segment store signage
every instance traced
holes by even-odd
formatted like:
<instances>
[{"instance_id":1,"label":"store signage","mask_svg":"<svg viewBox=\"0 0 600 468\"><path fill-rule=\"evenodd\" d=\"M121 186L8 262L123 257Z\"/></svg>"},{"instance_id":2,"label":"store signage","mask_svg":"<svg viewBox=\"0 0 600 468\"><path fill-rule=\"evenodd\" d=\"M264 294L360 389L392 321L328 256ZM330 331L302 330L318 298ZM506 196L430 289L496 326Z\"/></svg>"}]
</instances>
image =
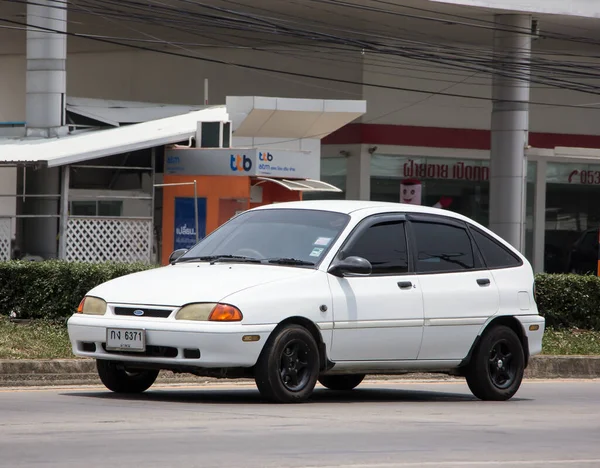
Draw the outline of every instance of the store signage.
<instances>
[{"instance_id":1,"label":"store signage","mask_svg":"<svg viewBox=\"0 0 600 468\"><path fill-rule=\"evenodd\" d=\"M194 198L181 198L179 197L175 199L175 213L174 236L174 250L181 249L188 249L192 247L196 244L196 219L194 215ZM205 237L206 231L206 198L198 198L198 225L199 231L198 238L201 239Z\"/></svg>"},{"instance_id":2,"label":"store signage","mask_svg":"<svg viewBox=\"0 0 600 468\"><path fill-rule=\"evenodd\" d=\"M176 148L167 150L165 157L165 174L172 175L220 175L243 176L268 176L273 177L305 179L309 178L318 179L320 175L320 154L316 152L303 152L299 151L250 149L226 149L206 150L194 148Z\"/></svg>"},{"instance_id":3,"label":"store signage","mask_svg":"<svg viewBox=\"0 0 600 468\"><path fill-rule=\"evenodd\" d=\"M582 170L576 169L571 171L567 179L569 184L595 185L600 185L600 171L596 170Z\"/></svg>"},{"instance_id":4,"label":"store signage","mask_svg":"<svg viewBox=\"0 0 600 468\"><path fill-rule=\"evenodd\" d=\"M489 167L485 166L467 163L460 161L453 164L437 163L420 163L410 159L403 166L403 176L409 178L446 179L464 180L481 181L485 181L489 180Z\"/></svg>"}]
</instances>

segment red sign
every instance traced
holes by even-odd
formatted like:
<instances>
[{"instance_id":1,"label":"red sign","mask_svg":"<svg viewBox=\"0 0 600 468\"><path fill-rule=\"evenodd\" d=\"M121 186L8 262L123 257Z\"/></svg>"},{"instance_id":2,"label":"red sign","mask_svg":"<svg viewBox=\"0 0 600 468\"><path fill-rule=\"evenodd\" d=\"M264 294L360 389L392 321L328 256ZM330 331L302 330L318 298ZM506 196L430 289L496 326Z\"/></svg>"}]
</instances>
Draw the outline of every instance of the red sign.
<instances>
[{"instance_id":1,"label":"red sign","mask_svg":"<svg viewBox=\"0 0 600 468\"><path fill-rule=\"evenodd\" d=\"M462 180L485 181L489 180L489 167L485 166L464 164L464 162L458 162L451 166L448 164L422 163L416 163L412 160L408 160L403 167L403 173L404 177L413 177L433 179L453 179Z\"/></svg>"}]
</instances>

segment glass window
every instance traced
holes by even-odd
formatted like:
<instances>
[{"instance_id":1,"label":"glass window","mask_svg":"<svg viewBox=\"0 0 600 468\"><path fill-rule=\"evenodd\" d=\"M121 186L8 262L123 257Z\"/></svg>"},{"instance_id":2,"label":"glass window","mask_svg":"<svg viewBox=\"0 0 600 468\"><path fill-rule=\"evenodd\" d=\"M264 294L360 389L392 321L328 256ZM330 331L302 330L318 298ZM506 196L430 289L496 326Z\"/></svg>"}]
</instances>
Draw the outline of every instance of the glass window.
<instances>
[{"instance_id":1,"label":"glass window","mask_svg":"<svg viewBox=\"0 0 600 468\"><path fill-rule=\"evenodd\" d=\"M545 271L549 273L563 273L567 272L584 273L597 272L597 248L591 248L595 234L589 235L592 231L596 232L600 224L600 205L598 201L600 194L600 165L547 162L546 183L546 196L545 252L544 257Z\"/></svg>"},{"instance_id":2,"label":"glass window","mask_svg":"<svg viewBox=\"0 0 600 468\"><path fill-rule=\"evenodd\" d=\"M521 265L521 261L517 258L509 251L494 240L476 229L471 229L475 242L484 258L486 264L488 268L506 268L515 267Z\"/></svg>"},{"instance_id":3,"label":"glass window","mask_svg":"<svg viewBox=\"0 0 600 468\"><path fill-rule=\"evenodd\" d=\"M123 201L98 201L98 216L117 217L122 215Z\"/></svg>"},{"instance_id":4,"label":"glass window","mask_svg":"<svg viewBox=\"0 0 600 468\"><path fill-rule=\"evenodd\" d=\"M71 204L71 216L96 216L96 201L72 201Z\"/></svg>"},{"instance_id":5,"label":"glass window","mask_svg":"<svg viewBox=\"0 0 600 468\"><path fill-rule=\"evenodd\" d=\"M197 257L216 256L243 256L261 260L268 259L291 258L316 264L321 260L347 224L350 218L345 214L333 212L302 209L269 209L242 213L215 231L189 250L181 259L190 260Z\"/></svg>"},{"instance_id":6,"label":"glass window","mask_svg":"<svg viewBox=\"0 0 600 468\"><path fill-rule=\"evenodd\" d=\"M349 249L344 251L345 257L352 256L358 256L369 260L372 265L372 270L373 274L400 274L408 272L408 258L405 228L405 222L386 222L384 223L376 224L368 228Z\"/></svg>"},{"instance_id":7,"label":"glass window","mask_svg":"<svg viewBox=\"0 0 600 468\"><path fill-rule=\"evenodd\" d=\"M335 157L337 158L321 158L320 180L329 183L342 190L342 192L307 192L303 193L303 200L310 200L333 199L346 199L346 193L347 158Z\"/></svg>"},{"instance_id":8,"label":"glass window","mask_svg":"<svg viewBox=\"0 0 600 468\"><path fill-rule=\"evenodd\" d=\"M433 206L438 204L447 209L464 215L484 226L489 226L489 180L490 174L489 161L464 158L440 158L417 156L403 156L374 154L371 159L371 200L397 202L401 201L400 185L403 180L409 179L421 183L421 200L419 204L426 206ZM533 215L536 172L536 162L528 162L527 174L526 253L528 259L532 260L533 246Z\"/></svg>"},{"instance_id":9,"label":"glass window","mask_svg":"<svg viewBox=\"0 0 600 468\"><path fill-rule=\"evenodd\" d=\"M475 268L475 263L471 241L466 230L459 227L445 224L428 222L411 222L417 248L417 257L416 266L417 272L427 273L461 271Z\"/></svg>"}]
</instances>

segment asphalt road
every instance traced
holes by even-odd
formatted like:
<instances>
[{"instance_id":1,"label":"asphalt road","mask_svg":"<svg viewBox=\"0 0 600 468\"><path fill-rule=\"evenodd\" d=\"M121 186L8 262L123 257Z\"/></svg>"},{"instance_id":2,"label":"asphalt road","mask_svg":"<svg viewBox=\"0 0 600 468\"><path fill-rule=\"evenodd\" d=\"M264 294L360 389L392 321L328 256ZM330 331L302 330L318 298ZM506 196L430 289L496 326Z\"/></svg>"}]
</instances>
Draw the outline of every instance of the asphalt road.
<instances>
[{"instance_id":1,"label":"asphalt road","mask_svg":"<svg viewBox=\"0 0 600 468\"><path fill-rule=\"evenodd\" d=\"M366 383L353 392L345 394L318 389L311 403L296 405L264 404L253 387L216 385L209 387L158 387L141 396L121 397L98 388L38 389L8 389L0 391L0 466L5 467L195 467L309 467L380 468L424 466L429 467L600 467L600 381L530 381L525 383L515 399L501 403L481 402L473 398L464 383L442 383L384 382Z\"/></svg>"}]
</instances>

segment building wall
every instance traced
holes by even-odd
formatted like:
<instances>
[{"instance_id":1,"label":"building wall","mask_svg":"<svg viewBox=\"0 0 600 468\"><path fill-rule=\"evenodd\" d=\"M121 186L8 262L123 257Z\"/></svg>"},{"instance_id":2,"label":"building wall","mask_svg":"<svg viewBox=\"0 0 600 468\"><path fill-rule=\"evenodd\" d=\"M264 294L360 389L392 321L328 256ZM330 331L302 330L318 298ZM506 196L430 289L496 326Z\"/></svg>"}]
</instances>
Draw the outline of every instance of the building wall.
<instances>
[{"instance_id":1,"label":"building wall","mask_svg":"<svg viewBox=\"0 0 600 468\"><path fill-rule=\"evenodd\" d=\"M368 112L362 120L369 123L458 128L489 129L492 104L488 101L435 95L439 92L490 98L492 81L488 77L458 70L450 70L415 61L404 60L401 66L390 69L374 67L367 56L364 67L360 60L353 62L346 59L337 63L318 54L310 58L285 57L279 52L268 53L220 49L198 54L223 60L375 84L426 91L418 93L284 76L142 51L103 52L70 54L68 60L68 94L73 96L186 104L201 104L204 97L204 78L209 78L209 103L224 103L226 95L258 95L292 97L342 99L366 99ZM585 106L580 109L531 105L530 128L533 132L589 134L600 134L594 118L596 110L588 110L598 100L595 96L552 88L544 88L534 84L531 93L531 101ZM17 55L0 55L0 122L25 120L25 58ZM587 58L593 64L600 61Z\"/></svg>"},{"instance_id":2,"label":"building wall","mask_svg":"<svg viewBox=\"0 0 600 468\"><path fill-rule=\"evenodd\" d=\"M236 67L210 63L192 59L141 51L124 51L119 52L71 54L67 62L68 78L68 95L75 96L172 103L177 104L202 104L204 96L204 78L209 79L209 103L214 104L224 104L226 95L255 95L306 98L355 99L360 98L361 90L359 85L341 85L300 77L290 77ZM221 49L195 52L176 49L175 52L229 61L308 74L317 73L326 76L340 75L335 64L319 64L318 71L312 62L285 56L276 51L272 53ZM348 72L347 79L359 81L361 77L360 63Z\"/></svg>"},{"instance_id":3,"label":"building wall","mask_svg":"<svg viewBox=\"0 0 600 468\"><path fill-rule=\"evenodd\" d=\"M25 68L26 66L25 57L21 55L0 55L0 122L4 122L25 121Z\"/></svg>"}]
</instances>

